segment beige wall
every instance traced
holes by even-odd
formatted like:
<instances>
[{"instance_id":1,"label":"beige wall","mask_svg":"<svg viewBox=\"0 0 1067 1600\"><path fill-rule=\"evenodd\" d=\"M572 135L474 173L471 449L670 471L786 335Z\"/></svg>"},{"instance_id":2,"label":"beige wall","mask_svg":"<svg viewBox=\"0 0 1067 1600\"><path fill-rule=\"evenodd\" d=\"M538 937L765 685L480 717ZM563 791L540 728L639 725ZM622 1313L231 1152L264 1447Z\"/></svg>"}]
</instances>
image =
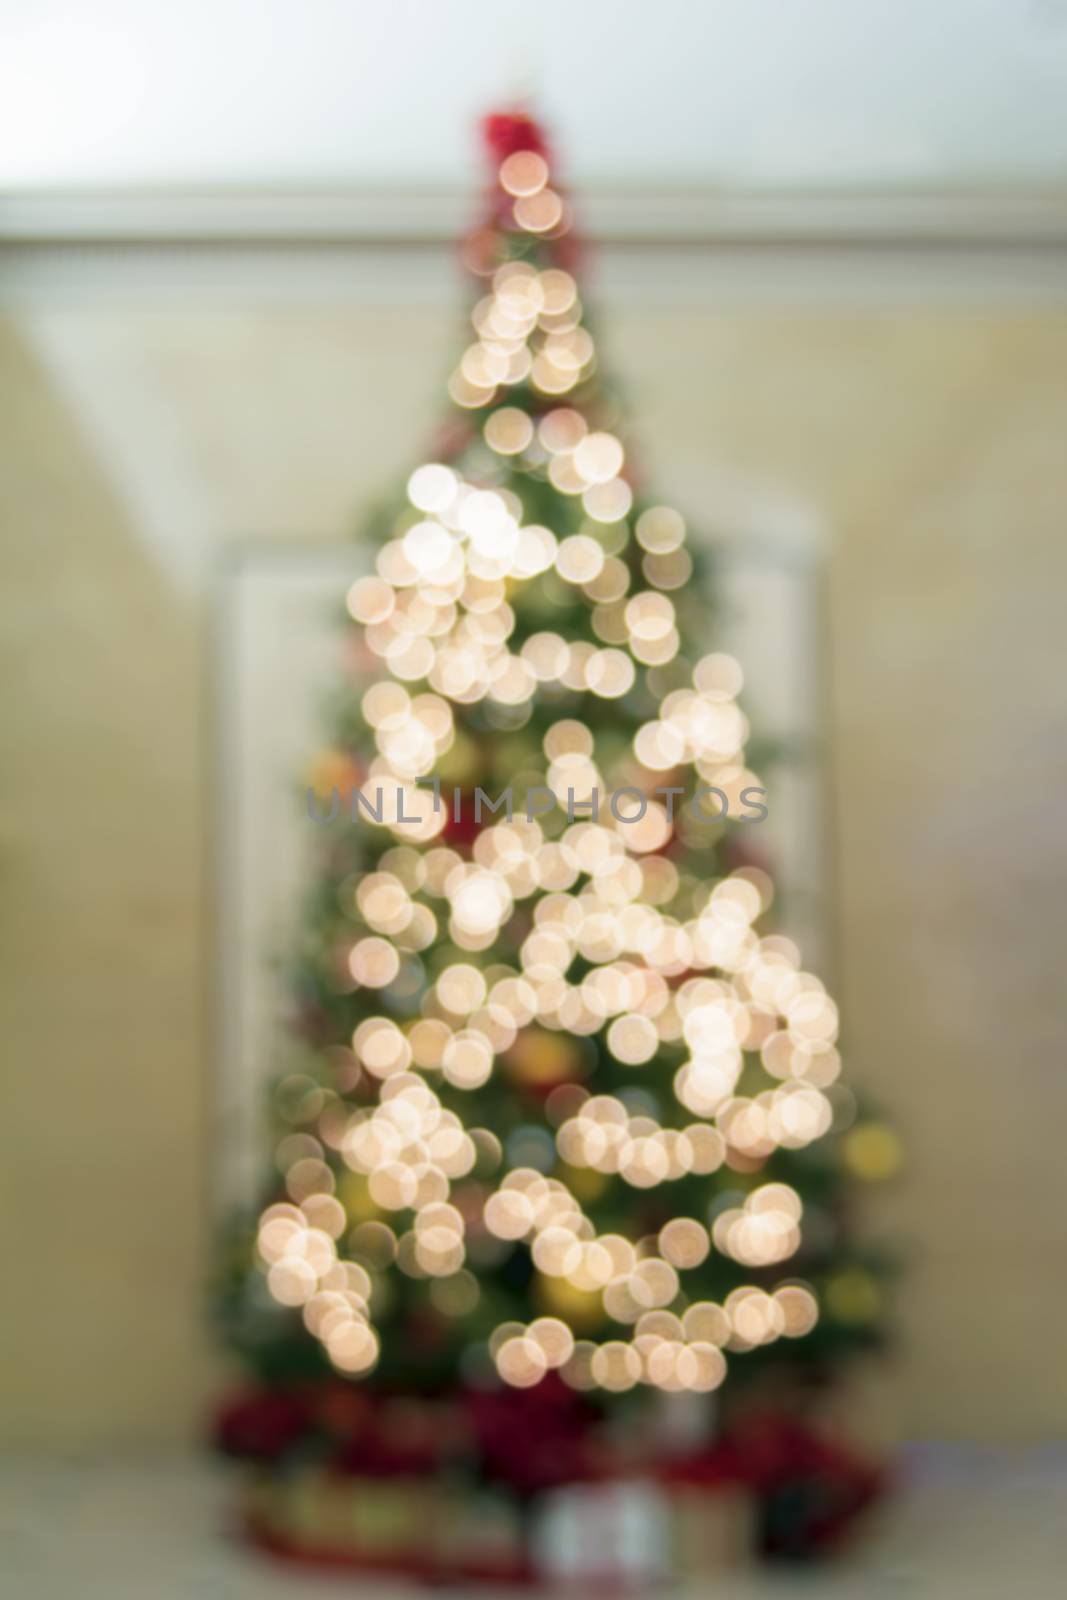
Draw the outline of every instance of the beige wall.
<instances>
[{"instance_id":1,"label":"beige wall","mask_svg":"<svg viewBox=\"0 0 1067 1600\"><path fill-rule=\"evenodd\" d=\"M4 1108L2 1408L14 1436L57 1443L191 1434L214 1371L201 1327L210 1060L206 590L212 561L232 537L332 539L418 450L451 347L452 317L436 308L181 309L181 302L123 309L103 303L45 306L10 318L0 333L3 533L0 614L6 696L0 793ZM806 504L830 526L828 638L842 1002L850 1069L891 1108L911 1148L907 1179L873 1209L878 1223L906 1238L913 1262L899 1295L900 1345L882 1384L905 1432L1003 1438L1067 1429L1062 1149L1067 1116L1057 939L1063 890L1062 600L1067 591L1067 311L772 309L726 311L620 309L606 329L658 481L669 496L721 475Z\"/></svg>"}]
</instances>

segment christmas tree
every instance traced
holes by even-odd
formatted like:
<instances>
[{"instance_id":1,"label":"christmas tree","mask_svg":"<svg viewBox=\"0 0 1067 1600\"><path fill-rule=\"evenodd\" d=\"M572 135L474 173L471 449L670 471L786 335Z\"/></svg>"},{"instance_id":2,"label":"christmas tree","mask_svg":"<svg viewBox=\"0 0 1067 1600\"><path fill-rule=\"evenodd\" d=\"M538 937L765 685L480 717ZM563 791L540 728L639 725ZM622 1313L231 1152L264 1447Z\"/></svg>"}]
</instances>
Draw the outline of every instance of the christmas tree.
<instances>
[{"instance_id":1,"label":"christmas tree","mask_svg":"<svg viewBox=\"0 0 1067 1600\"><path fill-rule=\"evenodd\" d=\"M486 119L492 176L485 221L466 242L463 262L478 284L472 335L448 384L451 408L433 455L379 521L375 568L348 592L351 675L337 698L331 748L317 761L308 801L320 857L294 971L295 1057L276 1091L277 1144L263 1207L226 1291L231 1338L268 1377L332 1373L417 1392L498 1383L533 1388L554 1368L572 1388L607 1396L638 1388L706 1391L772 1363L823 1369L875 1337L881 1299L875 1264L853 1237L849 1184L885 1174L896 1160L892 1134L862 1116L840 1083L836 1006L786 933L766 922L774 894L758 843L769 797L747 764L741 666L714 646L713 575L678 511L648 496L638 479L582 303L572 216L538 125L522 114Z\"/></svg>"}]
</instances>

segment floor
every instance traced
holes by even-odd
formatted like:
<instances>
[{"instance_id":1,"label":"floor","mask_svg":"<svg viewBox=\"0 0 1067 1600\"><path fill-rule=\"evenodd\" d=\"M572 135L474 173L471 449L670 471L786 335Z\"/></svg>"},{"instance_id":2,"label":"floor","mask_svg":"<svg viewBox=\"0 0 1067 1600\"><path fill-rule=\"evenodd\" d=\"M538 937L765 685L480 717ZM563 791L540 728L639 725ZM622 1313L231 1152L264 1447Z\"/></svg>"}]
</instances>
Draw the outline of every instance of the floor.
<instances>
[{"instance_id":1,"label":"floor","mask_svg":"<svg viewBox=\"0 0 1067 1600\"><path fill-rule=\"evenodd\" d=\"M223 1469L201 1460L58 1461L7 1457L0 1461L0 1595L5 1600L326 1600L345 1595L406 1600L429 1590L284 1570L244 1549L226 1530L227 1486ZM816 1573L726 1575L700 1592L736 1600L912 1600L1060 1600L1067 1589L1067 1449L1011 1456L941 1449L912 1450L902 1465L903 1486L846 1564Z\"/></svg>"}]
</instances>

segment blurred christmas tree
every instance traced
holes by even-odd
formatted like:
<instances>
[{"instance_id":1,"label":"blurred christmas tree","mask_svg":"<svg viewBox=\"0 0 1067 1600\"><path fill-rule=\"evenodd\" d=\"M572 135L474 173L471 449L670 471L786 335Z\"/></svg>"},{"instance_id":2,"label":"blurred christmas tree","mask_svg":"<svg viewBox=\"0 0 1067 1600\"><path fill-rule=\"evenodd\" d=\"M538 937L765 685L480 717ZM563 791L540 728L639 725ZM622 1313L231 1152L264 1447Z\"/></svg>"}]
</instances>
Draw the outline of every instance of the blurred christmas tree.
<instances>
[{"instance_id":1,"label":"blurred christmas tree","mask_svg":"<svg viewBox=\"0 0 1067 1600\"><path fill-rule=\"evenodd\" d=\"M465 244L465 265L478 281L474 335L448 385L452 408L430 464L419 466L380 526L376 570L349 591L352 678L339 697L333 747L316 762L311 800L321 854L294 980L299 1063L276 1093L278 1140L264 1210L236 1251L223 1302L230 1339L270 1380L330 1370L417 1392L485 1382L532 1387L553 1367L577 1390L714 1390L730 1368L756 1373L770 1360L821 1369L875 1338L882 1299L876 1266L851 1233L849 1180L884 1177L898 1159L894 1139L840 1088L836 1007L785 933L756 931L773 898L756 842L764 792L746 764L740 665L715 649L708 572L677 511L647 498L632 471L580 298L569 203L556 185L542 131L521 114L486 120L493 172L487 219Z\"/></svg>"}]
</instances>

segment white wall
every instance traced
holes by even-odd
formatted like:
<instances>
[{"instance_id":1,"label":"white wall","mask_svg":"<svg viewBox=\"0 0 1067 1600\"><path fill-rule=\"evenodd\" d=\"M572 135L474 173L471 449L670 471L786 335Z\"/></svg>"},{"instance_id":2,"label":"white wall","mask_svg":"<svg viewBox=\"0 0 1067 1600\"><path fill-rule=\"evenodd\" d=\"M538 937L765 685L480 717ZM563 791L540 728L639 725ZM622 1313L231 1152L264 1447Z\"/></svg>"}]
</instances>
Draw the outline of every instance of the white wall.
<instances>
[{"instance_id":1,"label":"white wall","mask_svg":"<svg viewBox=\"0 0 1067 1600\"><path fill-rule=\"evenodd\" d=\"M456 329L454 310L433 305L190 297L182 291L141 303L92 297L18 311L0 325L0 399L9 427L0 443L10 535L0 543L0 630L14 692L0 717L5 948L0 1023L10 1065L0 1161L16 1203L0 1212L0 1249L13 1309L0 1326L0 1401L11 1437L67 1445L123 1437L150 1440L195 1431L212 1381L202 1315L214 1080L206 981L213 967L208 662L202 577L233 540L331 542L353 524L355 508L407 470L431 430ZM886 1105L904 1135L909 1164L899 1187L870 1198L872 1224L902 1242L909 1266L897 1297L897 1353L877 1386L902 1431L989 1439L1062 1434L1067 1422L1062 1208L1055 1203L1067 1112L1062 994L1063 814L1062 666L1066 547L1067 313L998 299L991 303L614 305L604 323L605 355L624 377L653 479L706 526L717 521L708 473L820 508L835 535L827 556L827 627L841 997L849 1081L864 1084Z\"/></svg>"}]
</instances>

